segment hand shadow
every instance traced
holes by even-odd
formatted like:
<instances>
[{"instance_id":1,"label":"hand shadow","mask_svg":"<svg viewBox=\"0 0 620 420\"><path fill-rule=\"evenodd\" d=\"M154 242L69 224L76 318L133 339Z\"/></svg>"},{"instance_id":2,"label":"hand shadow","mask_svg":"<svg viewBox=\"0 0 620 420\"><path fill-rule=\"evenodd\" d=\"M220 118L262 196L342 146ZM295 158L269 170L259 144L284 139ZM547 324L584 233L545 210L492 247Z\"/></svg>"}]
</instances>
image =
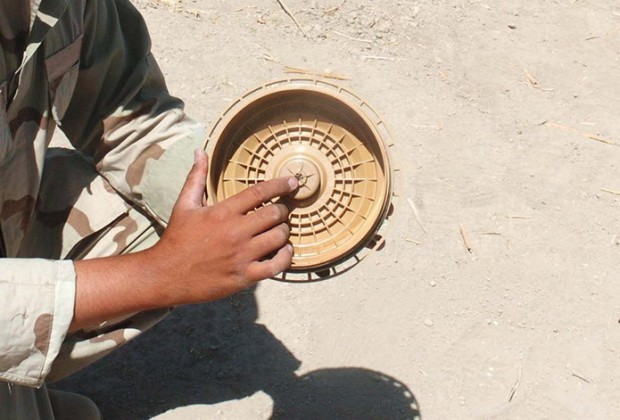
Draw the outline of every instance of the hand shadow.
<instances>
[{"instance_id":1,"label":"hand shadow","mask_svg":"<svg viewBox=\"0 0 620 420\"><path fill-rule=\"evenodd\" d=\"M313 371L300 377L294 376L270 389L263 390L273 398L274 405L271 419L420 419L420 413L414 396L404 384L382 373L360 368L336 368Z\"/></svg>"},{"instance_id":2,"label":"hand shadow","mask_svg":"<svg viewBox=\"0 0 620 420\"><path fill-rule=\"evenodd\" d=\"M294 374L301 364L284 345L263 325L256 323L258 309L253 289L218 302L177 308L167 319L139 338L81 372L54 384L50 387L84 394L93 399L99 407L104 419L146 419L175 408L197 404L212 404L247 397L261 390L271 396L274 402L272 419L414 419L420 416L415 397L404 384L381 373L359 368L322 369L299 377Z\"/></svg>"}]
</instances>

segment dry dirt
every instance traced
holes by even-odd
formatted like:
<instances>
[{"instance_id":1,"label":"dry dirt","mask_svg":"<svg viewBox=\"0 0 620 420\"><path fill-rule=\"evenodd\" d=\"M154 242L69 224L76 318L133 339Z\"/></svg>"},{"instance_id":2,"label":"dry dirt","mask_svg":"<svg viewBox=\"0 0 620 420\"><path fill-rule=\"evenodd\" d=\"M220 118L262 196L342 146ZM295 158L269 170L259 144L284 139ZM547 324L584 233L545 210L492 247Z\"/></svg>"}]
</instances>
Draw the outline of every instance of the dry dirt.
<instances>
[{"instance_id":1,"label":"dry dirt","mask_svg":"<svg viewBox=\"0 0 620 420\"><path fill-rule=\"evenodd\" d=\"M620 259L620 4L612 0L456 1L285 0L284 4L302 27L301 31L275 0L242 1L204 0L143 0L136 3L150 26L155 52L173 93L186 101L187 111L209 127L234 98L265 81L289 77L286 66L347 77L341 83L367 99L391 127L397 144L401 178L400 199L386 247L343 276L323 282L302 285L264 281L256 290L213 304L181 308L150 333L59 386L91 395L107 419L280 418L413 418L438 419L614 419L620 415L620 280L617 276ZM460 227L469 237L471 253L465 248ZM416 206L419 223L408 200Z\"/></svg>"}]
</instances>

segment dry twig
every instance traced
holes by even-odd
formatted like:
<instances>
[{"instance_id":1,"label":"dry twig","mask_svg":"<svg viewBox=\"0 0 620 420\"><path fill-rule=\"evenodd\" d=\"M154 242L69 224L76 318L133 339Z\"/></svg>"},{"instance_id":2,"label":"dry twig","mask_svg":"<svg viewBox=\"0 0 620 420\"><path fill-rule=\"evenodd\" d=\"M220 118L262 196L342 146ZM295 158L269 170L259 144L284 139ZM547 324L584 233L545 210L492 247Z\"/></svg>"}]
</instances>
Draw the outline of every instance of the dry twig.
<instances>
[{"instance_id":1,"label":"dry twig","mask_svg":"<svg viewBox=\"0 0 620 420\"><path fill-rule=\"evenodd\" d=\"M590 380L578 374L573 371L571 371L571 375L587 383L590 383Z\"/></svg>"},{"instance_id":2,"label":"dry twig","mask_svg":"<svg viewBox=\"0 0 620 420\"><path fill-rule=\"evenodd\" d=\"M277 1L285 13L291 18L303 35L305 37L307 37L307 35L296 18L295 17L283 1L284 0L277 0Z\"/></svg>"},{"instance_id":3,"label":"dry twig","mask_svg":"<svg viewBox=\"0 0 620 420\"><path fill-rule=\"evenodd\" d=\"M511 402L519 387L521 382L522 374L522 367L520 367L519 374L517 380L511 389L509 396L508 401Z\"/></svg>"},{"instance_id":4,"label":"dry twig","mask_svg":"<svg viewBox=\"0 0 620 420\"><path fill-rule=\"evenodd\" d=\"M346 76L333 73L328 73L316 72L308 70L285 66L284 71L287 73L310 75L325 78L329 78L339 80L351 80Z\"/></svg>"}]
</instances>

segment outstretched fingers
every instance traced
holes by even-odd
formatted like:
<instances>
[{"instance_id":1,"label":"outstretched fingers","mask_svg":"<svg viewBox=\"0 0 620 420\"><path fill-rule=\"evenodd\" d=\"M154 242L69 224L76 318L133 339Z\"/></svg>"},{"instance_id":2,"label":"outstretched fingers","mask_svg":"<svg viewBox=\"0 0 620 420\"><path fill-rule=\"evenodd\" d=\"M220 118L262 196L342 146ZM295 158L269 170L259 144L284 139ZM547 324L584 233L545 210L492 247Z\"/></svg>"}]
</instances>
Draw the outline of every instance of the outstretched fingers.
<instances>
[{"instance_id":1,"label":"outstretched fingers","mask_svg":"<svg viewBox=\"0 0 620 420\"><path fill-rule=\"evenodd\" d=\"M254 212L249 213L245 218L245 223L252 235L256 235L266 231L281 223L288 222L289 209L284 204L278 203L270 204L263 207Z\"/></svg>"},{"instance_id":2,"label":"outstretched fingers","mask_svg":"<svg viewBox=\"0 0 620 420\"><path fill-rule=\"evenodd\" d=\"M281 223L268 231L253 237L249 244L253 253L253 257L258 260L278 250L286 245L288 241L290 233L290 227L285 223Z\"/></svg>"},{"instance_id":3,"label":"outstretched fingers","mask_svg":"<svg viewBox=\"0 0 620 420\"><path fill-rule=\"evenodd\" d=\"M287 244L279 249L277 253L271 258L266 260L254 262L249 266L247 272L249 277L254 280L257 281L276 276L289 268L291 264L293 255L293 247L291 244Z\"/></svg>"},{"instance_id":4,"label":"outstretched fingers","mask_svg":"<svg viewBox=\"0 0 620 420\"><path fill-rule=\"evenodd\" d=\"M282 177L262 182L244 190L232 197L226 200L232 210L241 214L245 214L259 206L270 201L275 198L289 194L298 188L298 180L294 177Z\"/></svg>"}]
</instances>

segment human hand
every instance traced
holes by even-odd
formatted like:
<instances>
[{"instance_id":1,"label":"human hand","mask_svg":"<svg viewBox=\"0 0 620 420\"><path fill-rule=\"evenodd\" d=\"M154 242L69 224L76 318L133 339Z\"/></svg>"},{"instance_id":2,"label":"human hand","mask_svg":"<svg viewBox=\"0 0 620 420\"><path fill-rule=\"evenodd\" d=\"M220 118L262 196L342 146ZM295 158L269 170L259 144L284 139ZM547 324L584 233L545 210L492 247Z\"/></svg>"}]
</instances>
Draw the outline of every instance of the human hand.
<instances>
[{"instance_id":1,"label":"human hand","mask_svg":"<svg viewBox=\"0 0 620 420\"><path fill-rule=\"evenodd\" d=\"M162 299L171 305L209 301L225 297L242 290L261 280L275 275L287 269L291 264L293 249L289 243L288 210L284 204L269 204L257 210L253 210L277 197L291 193L299 186L296 177L279 178L255 185L228 199L211 206L204 206L203 201L208 165L205 151L196 151L195 161L173 210L169 224L157 245L147 251L149 263L155 266Z\"/></svg>"},{"instance_id":2,"label":"human hand","mask_svg":"<svg viewBox=\"0 0 620 420\"><path fill-rule=\"evenodd\" d=\"M242 290L263 279L276 275L290 266L292 258L292 247L287 244L290 232L287 224L288 210L283 204L269 204L256 211L252 210L276 197L288 194L299 186L295 177L281 178L263 182L213 206L204 206L203 201L207 171L207 158L204 151L197 151L194 164L174 207L170 222L160 241L151 248L134 253L110 257L75 261L76 281L76 295L74 315L70 328L71 332L110 319L145 310L214 300L228 296Z\"/></svg>"}]
</instances>

